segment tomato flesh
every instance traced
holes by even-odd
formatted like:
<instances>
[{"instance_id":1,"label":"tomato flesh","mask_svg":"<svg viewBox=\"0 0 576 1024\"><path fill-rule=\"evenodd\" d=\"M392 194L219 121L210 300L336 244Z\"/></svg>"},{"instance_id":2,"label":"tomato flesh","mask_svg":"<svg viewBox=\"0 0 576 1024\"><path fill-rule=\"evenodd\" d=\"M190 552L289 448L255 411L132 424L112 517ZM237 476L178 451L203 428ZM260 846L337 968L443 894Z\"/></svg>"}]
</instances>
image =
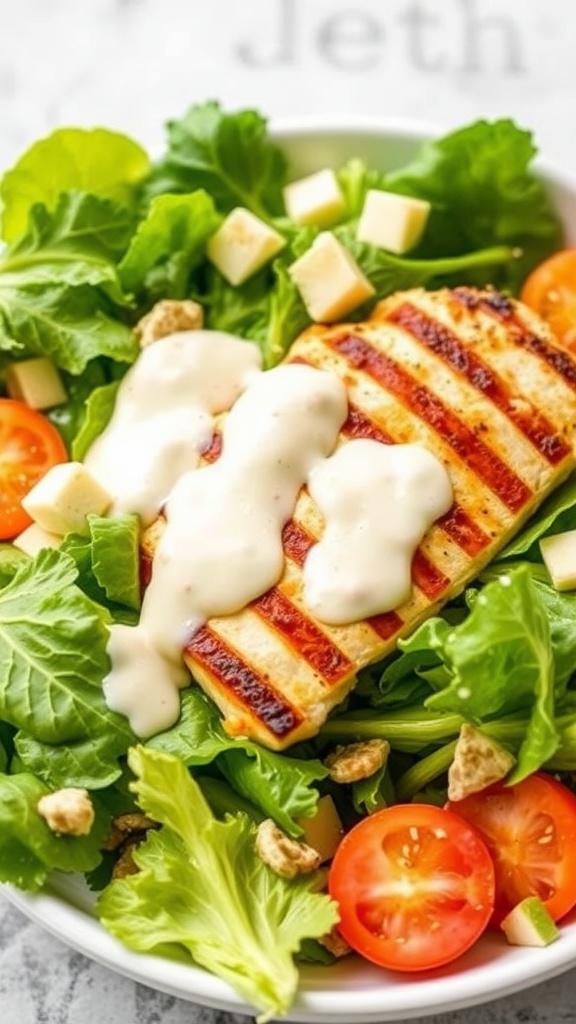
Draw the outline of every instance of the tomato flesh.
<instances>
[{"instance_id":1,"label":"tomato flesh","mask_svg":"<svg viewBox=\"0 0 576 1024\"><path fill-rule=\"evenodd\" d=\"M336 853L329 873L329 890L340 909L340 931L354 950L380 966L402 971L420 971L442 966L464 953L484 931L492 915L494 903L494 868L486 846L474 829L452 812L431 805L407 804L386 808L361 821L345 836Z\"/></svg>"},{"instance_id":2,"label":"tomato flesh","mask_svg":"<svg viewBox=\"0 0 576 1024\"><path fill-rule=\"evenodd\" d=\"M525 281L520 298L547 322L560 345L570 351L576 352L576 249L566 249L555 254L536 267Z\"/></svg>"},{"instance_id":3,"label":"tomato flesh","mask_svg":"<svg viewBox=\"0 0 576 1024\"><path fill-rule=\"evenodd\" d=\"M552 917L559 921L576 903L576 799L568 789L548 776L538 773L513 786L498 785L448 806L472 823L482 836L494 860L496 876L496 900L492 924L497 925L516 904L528 896L537 895L546 905Z\"/></svg>"},{"instance_id":4,"label":"tomato flesh","mask_svg":"<svg viewBox=\"0 0 576 1024\"><path fill-rule=\"evenodd\" d=\"M51 467L68 459L66 448L59 434L46 417L20 402L10 399L0 399L0 540L11 540L32 522L20 503L22 499Z\"/></svg>"}]
</instances>

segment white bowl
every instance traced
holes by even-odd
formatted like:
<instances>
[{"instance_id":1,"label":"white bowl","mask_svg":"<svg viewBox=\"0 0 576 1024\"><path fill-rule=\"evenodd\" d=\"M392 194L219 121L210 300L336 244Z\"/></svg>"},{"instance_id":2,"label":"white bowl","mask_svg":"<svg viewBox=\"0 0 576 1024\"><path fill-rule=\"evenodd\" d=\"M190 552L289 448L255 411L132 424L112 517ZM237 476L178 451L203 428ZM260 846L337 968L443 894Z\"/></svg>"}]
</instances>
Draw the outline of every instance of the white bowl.
<instances>
[{"instance_id":1,"label":"white bowl","mask_svg":"<svg viewBox=\"0 0 576 1024\"><path fill-rule=\"evenodd\" d=\"M563 923L561 939L544 949L508 946L500 935L486 935L468 954L444 968L416 976L395 974L350 957L330 967L303 967L299 994L286 1020L319 1024L361 1024L403 1020L480 1004L535 985L576 965L576 913ZM189 1001L235 1013L255 1013L227 984L202 969L129 951L105 931L91 914L92 898L80 879L56 874L40 895L30 896L5 888L7 895L18 908L57 937L94 960L134 980ZM338 166L351 156L360 156L381 170L399 167L412 157L425 138L441 133L434 126L364 118L340 122L317 121L275 124L274 133L289 155L294 173L307 173L325 166ZM567 244L576 244L576 182L541 161L538 166L565 226Z\"/></svg>"}]
</instances>

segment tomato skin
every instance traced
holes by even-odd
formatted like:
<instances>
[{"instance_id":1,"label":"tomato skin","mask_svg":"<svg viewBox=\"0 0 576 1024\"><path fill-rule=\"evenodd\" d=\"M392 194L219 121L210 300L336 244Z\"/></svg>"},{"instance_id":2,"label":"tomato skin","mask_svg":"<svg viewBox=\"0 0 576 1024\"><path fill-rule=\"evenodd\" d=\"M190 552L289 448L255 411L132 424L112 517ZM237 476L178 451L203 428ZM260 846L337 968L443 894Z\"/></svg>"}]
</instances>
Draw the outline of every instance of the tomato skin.
<instances>
[{"instance_id":1,"label":"tomato skin","mask_svg":"<svg viewBox=\"0 0 576 1024\"><path fill-rule=\"evenodd\" d=\"M397 971L415 972L439 967L455 959L472 946L485 929L493 913L495 888L493 863L485 845L475 830L455 813L425 803L390 806L364 819L345 836L336 852L329 874L329 892L339 905L341 934L354 950L377 965Z\"/></svg>"},{"instance_id":2,"label":"tomato skin","mask_svg":"<svg viewBox=\"0 0 576 1024\"><path fill-rule=\"evenodd\" d=\"M494 860L496 881L496 901L491 925L496 926L515 905L527 896L536 895L542 899L552 917L557 921L566 915L576 904L576 797L563 785L544 773L537 773L512 786L498 784L456 803L447 806L473 824L484 840Z\"/></svg>"},{"instance_id":3,"label":"tomato skin","mask_svg":"<svg viewBox=\"0 0 576 1024\"><path fill-rule=\"evenodd\" d=\"M21 500L50 468L56 464L68 461L68 453L60 435L46 417L21 402L11 399L0 398L0 540L10 540L16 536L32 522L22 507Z\"/></svg>"},{"instance_id":4,"label":"tomato skin","mask_svg":"<svg viewBox=\"0 0 576 1024\"><path fill-rule=\"evenodd\" d=\"M565 249L551 256L535 268L525 281L519 298L547 322L561 347L576 354L576 249Z\"/></svg>"}]
</instances>

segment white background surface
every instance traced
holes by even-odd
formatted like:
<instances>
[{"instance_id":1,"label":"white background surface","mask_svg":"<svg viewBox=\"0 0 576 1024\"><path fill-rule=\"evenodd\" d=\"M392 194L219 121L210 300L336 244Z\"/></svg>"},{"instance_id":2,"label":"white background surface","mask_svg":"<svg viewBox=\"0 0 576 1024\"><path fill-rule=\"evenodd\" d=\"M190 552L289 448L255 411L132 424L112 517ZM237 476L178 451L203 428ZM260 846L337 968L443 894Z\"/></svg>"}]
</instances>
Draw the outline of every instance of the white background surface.
<instances>
[{"instance_id":1,"label":"white background surface","mask_svg":"<svg viewBox=\"0 0 576 1024\"><path fill-rule=\"evenodd\" d=\"M190 102L214 96L230 106L253 105L273 115L360 113L415 117L453 126L480 116L511 115L533 130L541 149L556 163L576 173L576 0L155 0L0 0L0 167L6 168L29 142L59 124L106 125L127 131L152 148L161 146L163 121L182 115ZM74 954L29 923L0 897L0 1024L229 1024L243 1019L197 1008L130 983ZM482 1008L435 1018L436 1024L547 1024L576 1023L576 971L532 991Z\"/></svg>"}]
</instances>

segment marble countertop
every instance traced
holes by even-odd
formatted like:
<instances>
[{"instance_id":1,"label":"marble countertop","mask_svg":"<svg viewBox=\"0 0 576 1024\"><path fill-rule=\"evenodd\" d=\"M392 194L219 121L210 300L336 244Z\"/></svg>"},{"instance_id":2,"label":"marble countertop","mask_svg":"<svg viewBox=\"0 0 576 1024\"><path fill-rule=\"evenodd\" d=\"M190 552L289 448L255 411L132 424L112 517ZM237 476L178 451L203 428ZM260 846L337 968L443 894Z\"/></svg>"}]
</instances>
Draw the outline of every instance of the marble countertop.
<instances>
[{"instance_id":1,"label":"marble countertop","mask_svg":"<svg viewBox=\"0 0 576 1024\"><path fill-rule=\"evenodd\" d=\"M191 0L0 0L0 167L7 167L33 139L61 124L101 124L127 131L154 149L161 144L163 122L182 113L192 101L216 96L229 106L254 105L274 115L358 113L429 119L449 127L480 116L512 116L534 131L540 149L575 176L574 141L576 134L576 14L571 0L365 0ZM0 1021L4 1024L101 1024L101 1020L135 1024L239 1024L247 1019L206 1010L134 984L72 952L26 919L0 895ZM576 1021L576 970L525 993L478 1008L432 1018L438 1024L558 1024Z\"/></svg>"}]
</instances>

